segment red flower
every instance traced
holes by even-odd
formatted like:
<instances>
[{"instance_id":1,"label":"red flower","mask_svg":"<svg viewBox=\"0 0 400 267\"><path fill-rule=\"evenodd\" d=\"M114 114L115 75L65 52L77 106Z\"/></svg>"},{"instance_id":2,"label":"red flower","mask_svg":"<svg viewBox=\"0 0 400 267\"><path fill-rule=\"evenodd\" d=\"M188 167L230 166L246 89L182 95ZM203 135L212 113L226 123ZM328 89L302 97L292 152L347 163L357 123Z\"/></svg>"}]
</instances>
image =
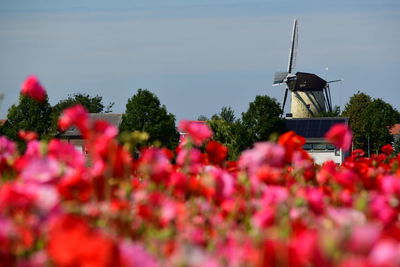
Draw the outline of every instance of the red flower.
<instances>
[{"instance_id":1,"label":"red flower","mask_svg":"<svg viewBox=\"0 0 400 267\"><path fill-rule=\"evenodd\" d=\"M78 217L70 215L65 215L56 219L51 226L49 233L49 238L47 250L50 258L54 261L55 265L60 266L119 266L119 257L118 248L110 238L103 234L90 228L86 221Z\"/></svg>"},{"instance_id":2,"label":"red flower","mask_svg":"<svg viewBox=\"0 0 400 267\"><path fill-rule=\"evenodd\" d=\"M381 149L384 154L388 156L392 154L394 150L392 146L389 144L386 145L381 148Z\"/></svg>"},{"instance_id":3,"label":"red flower","mask_svg":"<svg viewBox=\"0 0 400 267\"><path fill-rule=\"evenodd\" d=\"M27 142L34 140L38 138L38 134L36 132L32 131L26 131L21 129L18 133L18 137Z\"/></svg>"},{"instance_id":4,"label":"red flower","mask_svg":"<svg viewBox=\"0 0 400 267\"><path fill-rule=\"evenodd\" d=\"M89 200L92 195L93 190L90 181L87 179L85 179L85 175L83 171L78 170L74 170L64 176L62 180L58 183L57 188L59 193L63 199L68 200L77 200L81 202L85 202Z\"/></svg>"},{"instance_id":5,"label":"red flower","mask_svg":"<svg viewBox=\"0 0 400 267\"><path fill-rule=\"evenodd\" d=\"M206 149L206 151L208 155L208 158L210 162L217 165L220 164L226 159L228 151L228 148L216 141L211 141L207 144Z\"/></svg>"},{"instance_id":6,"label":"red flower","mask_svg":"<svg viewBox=\"0 0 400 267\"><path fill-rule=\"evenodd\" d=\"M46 92L44 88L39 82L38 78L36 76L32 75L28 77L27 78L22 85L21 92L21 93L38 101L41 102L45 99L46 95Z\"/></svg>"},{"instance_id":7,"label":"red flower","mask_svg":"<svg viewBox=\"0 0 400 267\"><path fill-rule=\"evenodd\" d=\"M296 134L294 131L289 131L280 136L278 140L278 143L284 147L286 151L285 156L285 161L288 163L292 162L292 158L294 151L298 151L302 149L302 148L305 143L305 138Z\"/></svg>"},{"instance_id":8,"label":"red flower","mask_svg":"<svg viewBox=\"0 0 400 267\"><path fill-rule=\"evenodd\" d=\"M325 136L326 139L337 147L347 151L350 149L352 140L352 133L349 127L345 124L337 124L333 126L332 126Z\"/></svg>"}]
</instances>

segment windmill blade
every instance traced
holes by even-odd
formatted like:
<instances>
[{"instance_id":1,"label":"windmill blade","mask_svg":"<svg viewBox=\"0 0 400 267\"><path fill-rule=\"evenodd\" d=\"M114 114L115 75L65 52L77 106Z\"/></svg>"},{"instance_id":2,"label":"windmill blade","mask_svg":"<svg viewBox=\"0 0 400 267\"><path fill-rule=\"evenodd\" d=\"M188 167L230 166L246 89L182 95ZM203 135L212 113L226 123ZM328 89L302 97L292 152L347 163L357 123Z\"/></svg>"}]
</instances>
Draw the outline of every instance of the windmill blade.
<instances>
[{"instance_id":1,"label":"windmill blade","mask_svg":"<svg viewBox=\"0 0 400 267\"><path fill-rule=\"evenodd\" d=\"M282 116L284 114L285 106L288 93L289 89L288 90L288 86L285 91L285 92L282 108Z\"/></svg>"},{"instance_id":2,"label":"windmill blade","mask_svg":"<svg viewBox=\"0 0 400 267\"><path fill-rule=\"evenodd\" d=\"M274 77L273 86L276 86L281 84L284 83L286 78L287 78L288 74L287 72L275 72Z\"/></svg>"},{"instance_id":3,"label":"windmill blade","mask_svg":"<svg viewBox=\"0 0 400 267\"><path fill-rule=\"evenodd\" d=\"M296 18L294 21L292 34L291 45L289 56L288 67L288 73L291 73L294 68L295 64L296 55L297 55L298 36L298 23Z\"/></svg>"},{"instance_id":4,"label":"windmill blade","mask_svg":"<svg viewBox=\"0 0 400 267\"><path fill-rule=\"evenodd\" d=\"M339 79L335 80L327 81L327 83L333 83L342 81L342 79Z\"/></svg>"}]
</instances>

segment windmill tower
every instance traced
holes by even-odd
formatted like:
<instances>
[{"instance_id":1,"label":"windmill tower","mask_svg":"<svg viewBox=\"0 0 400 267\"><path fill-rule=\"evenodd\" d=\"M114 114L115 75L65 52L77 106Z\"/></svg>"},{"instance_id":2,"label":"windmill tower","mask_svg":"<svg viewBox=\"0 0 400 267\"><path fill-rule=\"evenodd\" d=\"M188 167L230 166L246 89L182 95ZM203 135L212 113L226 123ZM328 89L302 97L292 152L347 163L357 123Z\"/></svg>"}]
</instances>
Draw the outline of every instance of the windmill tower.
<instances>
[{"instance_id":1,"label":"windmill tower","mask_svg":"<svg viewBox=\"0 0 400 267\"><path fill-rule=\"evenodd\" d=\"M291 113L293 118L309 118L327 110L332 111L331 96L329 87L329 83L339 81L337 80L328 82L316 75L311 73L299 72L293 73L297 51L298 37L298 24L296 18L294 21L289 56L287 72L276 72L274 78L273 86L284 84L286 84L286 86L282 108L282 112L284 112L287 97L289 90L291 93Z\"/></svg>"}]
</instances>

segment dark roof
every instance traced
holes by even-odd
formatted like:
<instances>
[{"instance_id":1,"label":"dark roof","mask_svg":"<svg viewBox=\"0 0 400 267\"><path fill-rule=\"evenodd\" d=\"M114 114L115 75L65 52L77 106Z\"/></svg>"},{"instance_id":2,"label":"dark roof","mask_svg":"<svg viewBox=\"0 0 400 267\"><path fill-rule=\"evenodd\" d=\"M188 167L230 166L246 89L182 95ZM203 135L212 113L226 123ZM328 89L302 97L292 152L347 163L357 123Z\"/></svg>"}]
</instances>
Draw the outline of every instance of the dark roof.
<instances>
[{"instance_id":1,"label":"dark roof","mask_svg":"<svg viewBox=\"0 0 400 267\"><path fill-rule=\"evenodd\" d=\"M314 91L323 90L326 85L327 82L323 79L316 75L311 73L297 72L296 74L296 78L293 82L295 83L291 85L291 90L296 91L300 90L303 91L307 91L311 90Z\"/></svg>"},{"instance_id":2,"label":"dark roof","mask_svg":"<svg viewBox=\"0 0 400 267\"><path fill-rule=\"evenodd\" d=\"M117 127L119 127L120 124L122 120L122 115L124 114L114 113L89 113L89 118L92 123L97 120L104 120ZM61 137L76 138L80 137L80 133L78 129L75 127L70 127L70 128L65 131L65 132L61 134Z\"/></svg>"},{"instance_id":3,"label":"dark roof","mask_svg":"<svg viewBox=\"0 0 400 267\"><path fill-rule=\"evenodd\" d=\"M285 120L286 128L289 130L294 130L297 134L302 136L306 138L324 138L326 133L334 124L343 123L348 124L348 118L333 117L331 118L325 117L327 118L294 118Z\"/></svg>"}]
</instances>

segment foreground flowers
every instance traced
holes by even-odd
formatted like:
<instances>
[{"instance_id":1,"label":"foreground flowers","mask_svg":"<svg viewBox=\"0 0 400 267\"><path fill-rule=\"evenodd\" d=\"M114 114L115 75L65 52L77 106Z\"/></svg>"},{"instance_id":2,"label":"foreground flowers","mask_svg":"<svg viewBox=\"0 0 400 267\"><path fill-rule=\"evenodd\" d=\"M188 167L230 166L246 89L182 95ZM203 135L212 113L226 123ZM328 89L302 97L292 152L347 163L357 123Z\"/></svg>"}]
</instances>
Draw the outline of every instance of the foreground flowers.
<instances>
[{"instance_id":1,"label":"foreground flowers","mask_svg":"<svg viewBox=\"0 0 400 267\"><path fill-rule=\"evenodd\" d=\"M265 142L255 144L253 148L243 152L237 163L226 161L227 149L222 144L209 140L213 135L205 124L181 123L181 129L188 133L175 152L153 146L142 150L138 159L133 158L126 148L132 146L116 142L117 129L104 121L90 122L81 105L65 110L59 121L60 128L78 127L85 138L86 157L72 146L59 140L39 141L24 132L20 134L27 143L27 151L22 155L18 154L15 144L4 137L0 138L0 264L6 266L274 266L400 266L400 156L391 154L393 150L388 145L383 148L384 153L365 158L362 151L355 151L340 167L329 161L318 167L302 148L305 140L292 131L282 135L277 143ZM339 140L341 135L335 130L335 137Z\"/></svg>"}]
</instances>

